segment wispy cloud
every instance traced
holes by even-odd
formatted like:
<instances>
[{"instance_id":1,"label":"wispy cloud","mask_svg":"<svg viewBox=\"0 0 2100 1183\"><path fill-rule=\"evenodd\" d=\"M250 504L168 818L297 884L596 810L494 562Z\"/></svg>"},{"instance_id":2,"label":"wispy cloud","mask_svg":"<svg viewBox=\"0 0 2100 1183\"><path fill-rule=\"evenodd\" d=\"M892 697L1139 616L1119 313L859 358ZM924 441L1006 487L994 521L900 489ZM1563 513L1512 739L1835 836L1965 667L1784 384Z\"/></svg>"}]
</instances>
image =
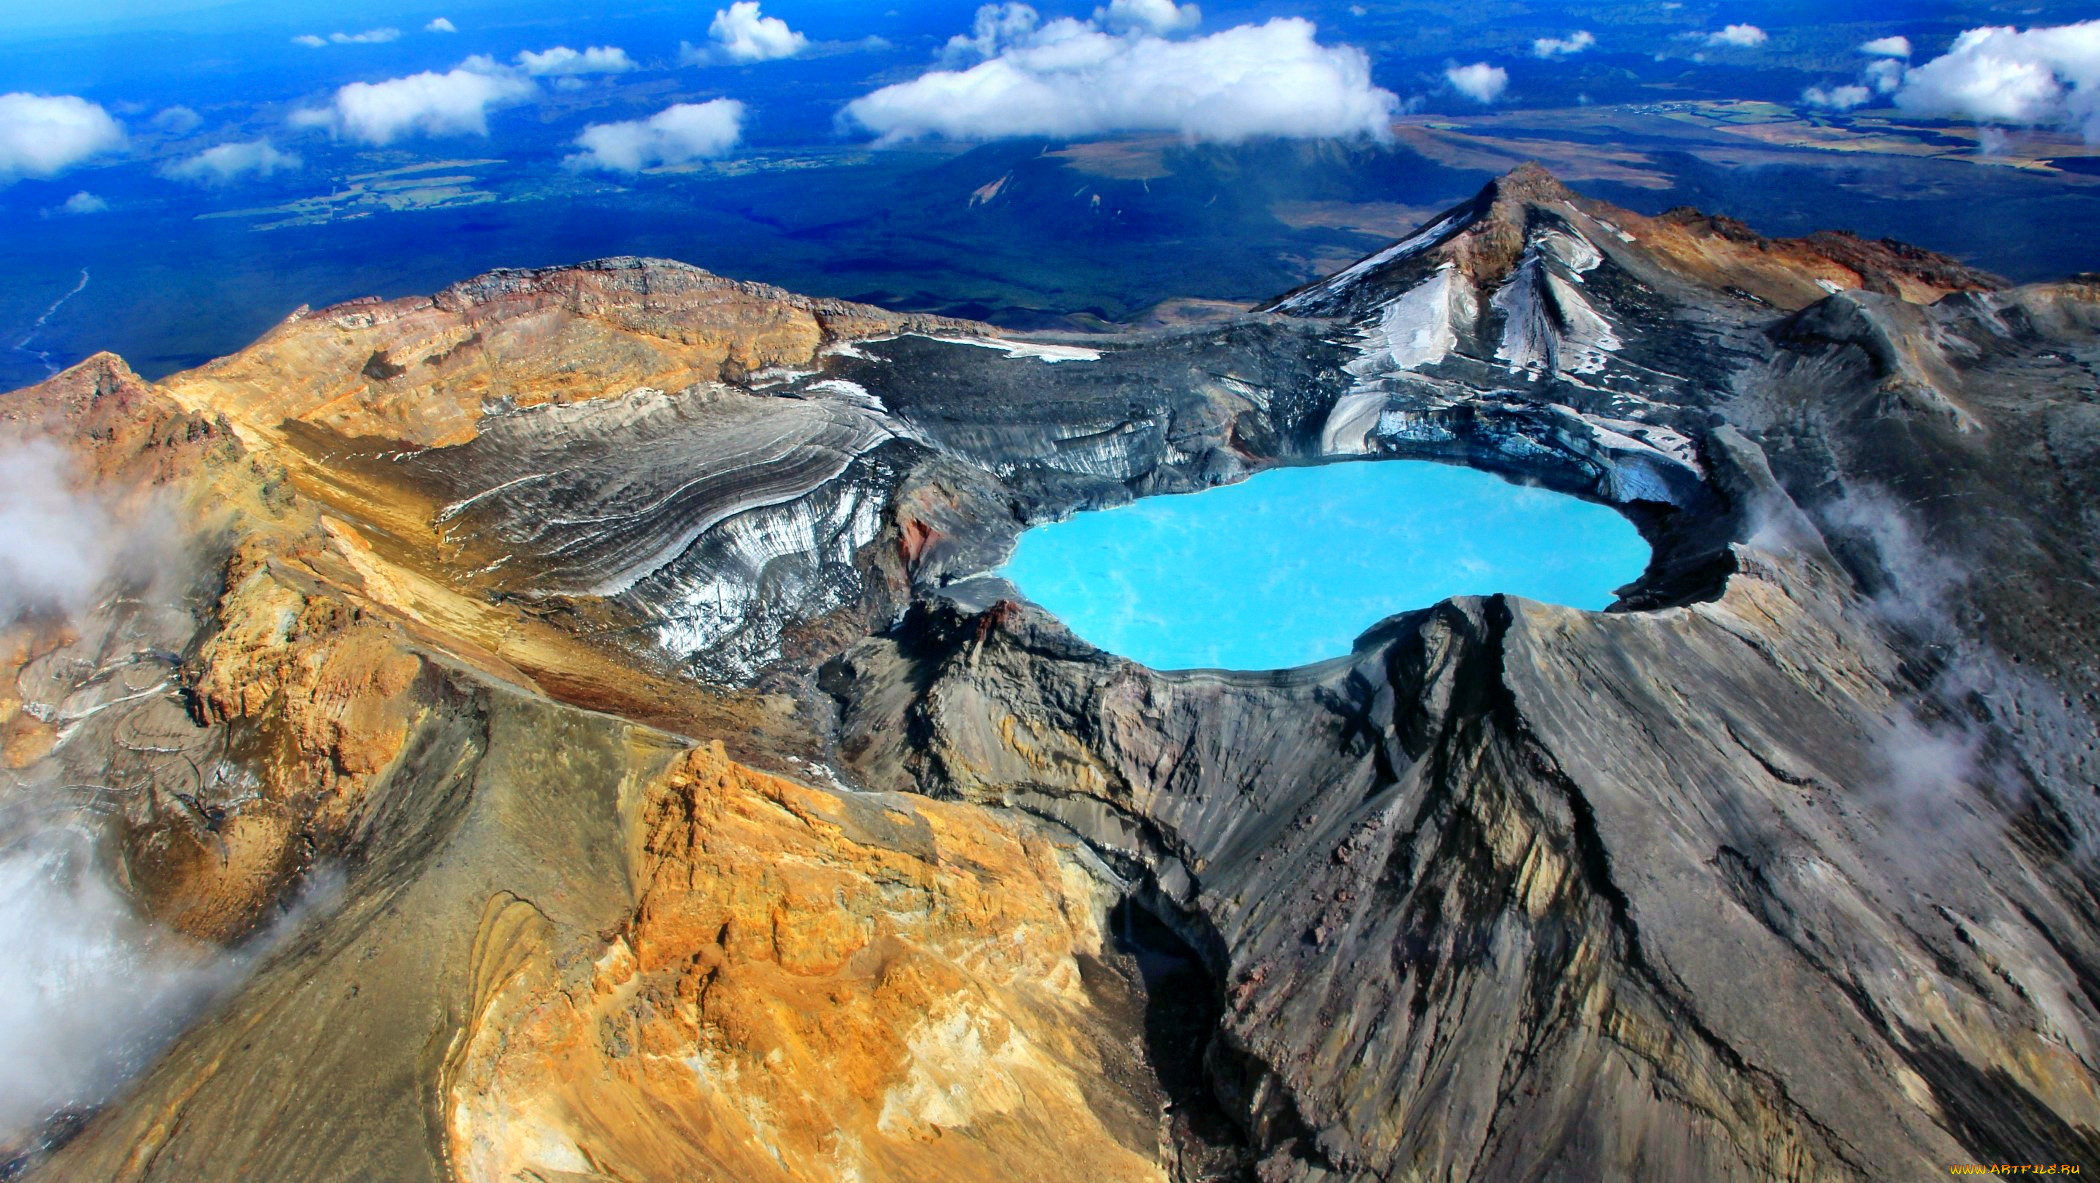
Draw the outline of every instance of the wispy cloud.
<instances>
[{"instance_id":1,"label":"wispy cloud","mask_svg":"<svg viewBox=\"0 0 2100 1183\"><path fill-rule=\"evenodd\" d=\"M1868 87L1859 85L1843 85L1831 87L1810 87L1802 92L1801 100L1805 105L1831 110L1848 110L1862 106L1871 101L1872 93Z\"/></svg>"},{"instance_id":2,"label":"wispy cloud","mask_svg":"<svg viewBox=\"0 0 2100 1183\"><path fill-rule=\"evenodd\" d=\"M385 44L396 40L402 35L398 29L387 27L370 29L357 33L333 32L324 37L313 34L303 34L292 38L294 43L313 48L320 48L330 44Z\"/></svg>"},{"instance_id":3,"label":"wispy cloud","mask_svg":"<svg viewBox=\"0 0 2100 1183\"><path fill-rule=\"evenodd\" d=\"M621 47L595 46L579 51L566 46L557 46L541 52L523 51L514 58L521 69L532 76L569 76L622 73L636 69L637 65Z\"/></svg>"},{"instance_id":4,"label":"wispy cloud","mask_svg":"<svg viewBox=\"0 0 2100 1183\"><path fill-rule=\"evenodd\" d=\"M245 178L266 178L278 172L299 169L303 162L298 155L278 150L266 138L250 141L221 144L166 166L160 172L168 178L208 186L222 186Z\"/></svg>"},{"instance_id":5,"label":"wispy cloud","mask_svg":"<svg viewBox=\"0 0 2100 1183\"><path fill-rule=\"evenodd\" d=\"M1563 38L1543 37L1534 40L1532 46L1534 56L1543 59L1566 57L1584 52L1596 45L1596 37L1586 30L1578 30Z\"/></svg>"},{"instance_id":6,"label":"wispy cloud","mask_svg":"<svg viewBox=\"0 0 2100 1183\"><path fill-rule=\"evenodd\" d=\"M735 100L719 99L704 103L675 105L647 119L590 125L575 140L581 151L564 159L569 168L634 173L657 165L678 164L721 155L735 146L741 138L745 107Z\"/></svg>"},{"instance_id":7,"label":"wispy cloud","mask_svg":"<svg viewBox=\"0 0 2100 1183\"><path fill-rule=\"evenodd\" d=\"M1719 31L1708 34L1703 40L1706 45L1716 47L1753 48L1764 45L1769 39L1769 35L1757 26L1749 24L1729 24Z\"/></svg>"},{"instance_id":8,"label":"wispy cloud","mask_svg":"<svg viewBox=\"0 0 2100 1183\"><path fill-rule=\"evenodd\" d=\"M184 135L200 126L203 121L201 116L191 108L179 105L165 108L152 117L151 124L157 129L175 135Z\"/></svg>"}]
</instances>

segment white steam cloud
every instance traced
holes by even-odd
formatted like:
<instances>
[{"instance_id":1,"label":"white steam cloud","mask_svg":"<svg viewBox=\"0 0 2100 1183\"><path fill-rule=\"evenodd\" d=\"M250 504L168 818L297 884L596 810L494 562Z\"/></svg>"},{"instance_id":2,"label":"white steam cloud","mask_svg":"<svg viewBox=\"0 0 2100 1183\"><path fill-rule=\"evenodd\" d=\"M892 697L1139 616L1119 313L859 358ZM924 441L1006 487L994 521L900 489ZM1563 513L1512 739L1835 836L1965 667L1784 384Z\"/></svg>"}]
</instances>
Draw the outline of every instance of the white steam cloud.
<instances>
[{"instance_id":1,"label":"white steam cloud","mask_svg":"<svg viewBox=\"0 0 2100 1183\"><path fill-rule=\"evenodd\" d=\"M338 89L329 108L295 112L291 120L295 126L325 126L360 142L384 146L408 135L488 135L487 118L490 111L523 101L537 91L532 82L505 71L488 58L476 56L448 73L425 72L375 83L353 83Z\"/></svg>"},{"instance_id":2,"label":"white steam cloud","mask_svg":"<svg viewBox=\"0 0 2100 1183\"><path fill-rule=\"evenodd\" d=\"M230 980L231 967L207 951L144 923L98 865L92 834L69 827L7 827L10 835L0 849L0 941L9 952L0 962L0 1141L21 1138L63 1109L100 1103L126 1078L138 1071L191 1009Z\"/></svg>"},{"instance_id":3,"label":"white steam cloud","mask_svg":"<svg viewBox=\"0 0 2100 1183\"><path fill-rule=\"evenodd\" d=\"M208 186L226 185L245 178L266 178L280 171L296 170L303 165L299 155L278 150L266 138L252 141L221 144L166 166L161 171L167 178Z\"/></svg>"},{"instance_id":4,"label":"white steam cloud","mask_svg":"<svg viewBox=\"0 0 2100 1183\"><path fill-rule=\"evenodd\" d=\"M745 107L735 100L719 99L704 103L676 105L644 120L588 125L575 142L583 150L564 159L566 167L632 173L657 165L678 164L721 155L735 146L741 138Z\"/></svg>"},{"instance_id":5,"label":"white steam cloud","mask_svg":"<svg viewBox=\"0 0 2100 1183\"><path fill-rule=\"evenodd\" d=\"M622 48L606 46L589 47L581 51L564 46L557 46L542 52L525 51L518 54L515 60L526 73L535 76L569 76L624 73L636 69L637 65Z\"/></svg>"},{"instance_id":6,"label":"white steam cloud","mask_svg":"<svg viewBox=\"0 0 2100 1183\"><path fill-rule=\"evenodd\" d=\"M24 177L39 178L53 177L84 161L122 146L126 138L120 125L103 107L74 95L48 96L17 92L0 95L0 188Z\"/></svg>"},{"instance_id":7,"label":"white steam cloud","mask_svg":"<svg viewBox=\"0 0 2100 1183\"><path fill-rule=\"evenodd\" d=\"M0 624L30 609L76 612L91 605L116 566L122 543L115 523L101 503L74 493L67 454L55 444L37 441L0 446Z\"/></svg>"},{"instance_id":8,"label":"white steam cloud","mask_svg":"<svg viewBox=\"0 0 2100 1183\"><path fill-rule=\"evenodd\" d=\"M1445 80L1461 94L1483 104L1495 102L1507 89L1508 75L1505 69L1482 62L1462 66L1454 65L1444 71Z\"/></svg>"},{"instance_id":9,"label":"white steam cloud","mask_svg":"<svg viewBox=\"0 0 2100 1183\"><path fill-rule=\"evenodd\" d=\"M1946 53L1908 71L1896 93L1896 105L1913 114L2019 126L2054 126L2078 130L2088 143L2100 143L2100 19L2071 25L2020 30L2008 27L1976 28L1963 33Z\"/></svg>"},{"instance_id":10,"label":"white steam cloud","mask_svg":"<svg viewBox=\"0 0 2100 1183\"><path fill-rule=\"evenodd\" d=\"M1549 59L1571 56L1585 51L1595 46L1596 38L1587 30L1578 30L1563 38L1544 37L1533 40L1532 51L1535 57Z\"/></svg>"},{"instance_id":11,"label":"white steam cloud","mask_svg":"<svg viewBox=\"0 0 2100 1183\"><path fill-rule=\"evenodd\" d=\"M1195 140L1235 142L1258 136L1386 139L1398 98L1371 84L1368 59L1360 49L1319 45L1314 24L1301 18L1282 18L1183 41L1142 33L1117 36L1068 17L1042 25L1028 6L1009 4L980 8L972 36L950 41L947 56L986 54L986 59L966 69L942 69L876 91L848 104L842 117L888 142L933 137L967 141L1019 136L1075 138L1122 132L1173 132Z\"/></svg>"},{"instance_id":12,"label":"white steam cloud","mask_svg":"<svg viewBox=\"0 0 2100 1183\"><path fill-rule=\"evenodd\" d=\"M709 35L721 55L734 62L754 62L789 58L801 53L810 45L806 36L793 30L781 19L762 16L759 0L739 0L727 9L717 11L710 26Z\"/></svg>"},{"instance_id":13,"label":"white steam cloud","mask_svg":"<svg viewBox=\"0 0 2100 1183\"><path fill-rule=\"evenodd\" d=\"M1094 22L1101 27L1120 32L1134 31L1164 36L1191 30L1201 23L1201 9L1194 3L1176 5L1172 0L1111 0L1110 4L1093 12Z\"/></svg>"},{"instance_id":14,"label":"white steam cloud","mask_svg":"<svg viewBox=\"0 0 2100 1183\"><path fill-rule=\"evenodd\" d=\"M1749 24L1731 24L1716 32L1708 34L1704 40L1707 45L1715 47L1753 48L1764 45L1769 39L1768 34L1759 27Z\"/></svg>"},{"instance_id":15,"label":"white steam cloud","mask_svg":"<svg viewBox=\"0 0 2100 1183\"><path fill-rule=\"evenodd\" d=\"M1868 41L1859 46L1859 51L1869 56L1881 57L1908 58L1912 52L1911 44L1905 36L1893 35Z\"/></svg>"}]
</instances>

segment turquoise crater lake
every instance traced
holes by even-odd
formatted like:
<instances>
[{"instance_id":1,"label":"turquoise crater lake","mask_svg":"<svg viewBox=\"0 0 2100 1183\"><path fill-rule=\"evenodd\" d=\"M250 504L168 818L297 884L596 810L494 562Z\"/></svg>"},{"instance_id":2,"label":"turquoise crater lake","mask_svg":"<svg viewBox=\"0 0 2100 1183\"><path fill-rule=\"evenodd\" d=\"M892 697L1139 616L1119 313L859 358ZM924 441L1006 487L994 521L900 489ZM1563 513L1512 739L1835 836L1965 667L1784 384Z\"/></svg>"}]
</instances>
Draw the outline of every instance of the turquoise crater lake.
<instances>
[{"instance_id":1,"label":"turquoise crater lake","mask_svg":"<svg viewBox=\"0 0 2100 1183\"><path fill-rule=\"evenodd\" d=\"M1157 669L1282 669L1346 654L1360 633L1383 618L1459 595L1506 593L1595 611L1612 603L1614 590L1640 576L1651 553L1630 521L1607 507L1463 467L1423 461L1375 461L1276 470L1202 493L1153 497L1028 530L999 574L1093 645Z\"/></svg>"}]
</instances>

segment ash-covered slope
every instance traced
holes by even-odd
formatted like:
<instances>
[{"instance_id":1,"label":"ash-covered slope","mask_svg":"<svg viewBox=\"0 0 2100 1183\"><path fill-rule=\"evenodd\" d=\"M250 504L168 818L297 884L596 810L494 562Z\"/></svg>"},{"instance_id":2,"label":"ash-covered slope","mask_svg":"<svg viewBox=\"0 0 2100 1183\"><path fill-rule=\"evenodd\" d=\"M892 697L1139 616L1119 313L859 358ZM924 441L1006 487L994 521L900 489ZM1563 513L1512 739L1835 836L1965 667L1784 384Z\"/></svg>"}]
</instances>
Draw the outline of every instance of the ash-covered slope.
<instances>
[{"instance_id":1,"label":"ash-covered slope","mask_svg":"<svg viewBox=\"0 0 2100 1183\"><path fill-rule=\"evenodd\" d=\"M75 689L48 676L88 630L47 620L25 633L8 716L24 792L120 770L134 794L114 829L141 901L202 941L236 942L322 865L341 885L314 917L98 1116L52 1124L36 1169L54 1178L877 1179L1904 1178L1970 1161L2077 1162L2100 1154L2095 611L2100 284L2007 288L1940 255L1837 235L1770 241L1720 219L1613 211L1525 168L1396 246L1228 326L1047 344L805 300L646 260L483 278L432 300L304 313L243 354L151 387L105 358L15 399L15 433L66 438L107 487L171 496L218 577L154 625L176 695L147 693L152 750L215 752L205 783L92 727L43 727ZM1090 648L986 573L1028 524L1139 496L1196 490L1273 466L1399 455L1472 464L1619 506L1655 545L1652 567L1603 615L1490 596L1392 617L1339 660L1285 673L1155 672ZM1126 948L1142 912L1178 935L1192 961Z\"/></svg>"}]
</instances>

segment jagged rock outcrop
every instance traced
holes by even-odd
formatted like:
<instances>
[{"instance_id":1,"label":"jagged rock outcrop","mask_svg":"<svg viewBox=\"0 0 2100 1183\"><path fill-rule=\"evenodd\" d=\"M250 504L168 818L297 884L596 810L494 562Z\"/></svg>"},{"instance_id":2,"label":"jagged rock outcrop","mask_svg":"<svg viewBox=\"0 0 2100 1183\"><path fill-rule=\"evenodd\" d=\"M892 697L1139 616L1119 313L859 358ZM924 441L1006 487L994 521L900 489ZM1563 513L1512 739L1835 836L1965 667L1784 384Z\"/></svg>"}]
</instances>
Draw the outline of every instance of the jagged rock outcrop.
<instances>
[{"instance_id":1,"label":"jagged rock outcrop","mask_svg":"<svg viewBox=\"0 0 2100 1183\"><path fill-rule=\"evenodd\" d=\"M0 404L8 434L70 439L84 479L123 505L165 504L199 562L168 593L16 622L0 641L0 735L15 795L105 785L134 894L169 925L219 943L268 928L284 900L309 900L297 938L256 950L257 968L100 1114L55 1122L25 1164L54 1178L656 1178L1898 1179L1968 1161L2073 1162L2100 1152L2100 937L2091 857L2100 823L2094 459L2100 458L2100 289L2083 280L2013 290L1942 255L1839 235L1769 241L1723 219L1613 211L1525 168L1388 249L1232 323L1068 342L1019 342L632 261L484 277L438 296L299 316L243 354L153 386L104 357ZM1489 596L1395 615L1334 661L1279 673L1156 672L1090 648L987 573L1030 523L1296 464L1385 456L1465 462L1617 506L1644 531L1655 561L1602 615ZM1142 913L1179 936L1171 957L1132 935Z\"/></svg>"}]
</instances>

